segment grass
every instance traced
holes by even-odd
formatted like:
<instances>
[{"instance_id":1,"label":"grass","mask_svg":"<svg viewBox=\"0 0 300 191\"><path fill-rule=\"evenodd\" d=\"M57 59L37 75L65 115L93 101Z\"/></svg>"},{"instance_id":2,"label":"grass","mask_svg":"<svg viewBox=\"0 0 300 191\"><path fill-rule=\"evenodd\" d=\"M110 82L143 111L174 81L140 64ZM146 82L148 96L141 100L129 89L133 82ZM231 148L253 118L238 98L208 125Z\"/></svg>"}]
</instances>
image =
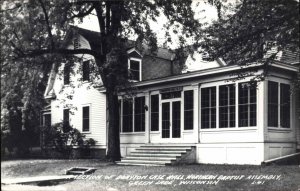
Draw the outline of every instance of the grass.
<instances>
[{"instance_id":1,"label":"grass","mask_svg":"<svg viewBox=\"0 0 300 191\"><path fill-rule=\"evenodd\" d=\"M157 167L131 166L118 166L111 163L102 162L98 160L16 160L12 161L5 161L1 163L1 174L2 178L6 178L53 175L63 175L68 168L75 167L93 167L98 169L92 175L98 178L102 175L101 179L94 180L90 179L82 179L69 182L65 182L59 185L41 187L30 185L12 185L2 186L2 190L63 190L78 191L97 190L124 191L128 190L133 191L144 191L153 190L157 191L168 190L180 191L189 190L214 190L219 191L228 190L251 190L255 191L264 190L274 190L283 191L285 190L296 191L300 189L300 169L299 165L274 166L242 166L220 165L188 165ZM185 178L190 174L199 175L214 175L221 176L244 175L245 177L241 180L221 180L215 185L201 185L190 182L186 185L179 185L182 180L174 180L171 185L155 185L159 180L155 180L149 179L157 175L165 181L167 176L174 175L178 175L178 178ZM280 180L265 180L263 184L257 185L257 181L245 179L250 175L280 175ZM133 175L148 176L143 182L137 182L130 180L115 180L119 175ZM144 184L151 182L154 182L150 185L131 185L131 183ZM103 178L111 176L111 179L105 180ZM198 180L189 180L192 181L200 181Z\"/></svg>"}]
</instances>

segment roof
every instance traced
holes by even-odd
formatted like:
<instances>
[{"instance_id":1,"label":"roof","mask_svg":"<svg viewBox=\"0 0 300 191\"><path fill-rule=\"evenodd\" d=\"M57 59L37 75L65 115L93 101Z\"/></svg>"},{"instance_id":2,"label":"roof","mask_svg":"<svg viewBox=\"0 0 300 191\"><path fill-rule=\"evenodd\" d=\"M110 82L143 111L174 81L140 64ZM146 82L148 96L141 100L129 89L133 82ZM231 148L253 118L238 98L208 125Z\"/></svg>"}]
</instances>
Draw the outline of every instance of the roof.
<instances>
[{"instance_id":1,"label":"roof","mask_svg":"<svg viewBox=\"0 0 300 191\"><path fill-rule=\"evenodd\" d=\"M172 60L175 56L174 52L171 50L166 48L158 47L156 51L155 52L151 52L149 47L150 46L143 44L143 49L141 52L145 55L151 56L168 60ZM94 39L100 39L101 37L99 32L92 31L74 26L70 27L74 29L78 32L78 33L88 40L91 46L94 47L98 47L99 45L97 41ZM130 49L137 46L136 45L135 41L129 40L127 40L126 44L126 48L129 49Z\"/></svg>"}]
</instances>

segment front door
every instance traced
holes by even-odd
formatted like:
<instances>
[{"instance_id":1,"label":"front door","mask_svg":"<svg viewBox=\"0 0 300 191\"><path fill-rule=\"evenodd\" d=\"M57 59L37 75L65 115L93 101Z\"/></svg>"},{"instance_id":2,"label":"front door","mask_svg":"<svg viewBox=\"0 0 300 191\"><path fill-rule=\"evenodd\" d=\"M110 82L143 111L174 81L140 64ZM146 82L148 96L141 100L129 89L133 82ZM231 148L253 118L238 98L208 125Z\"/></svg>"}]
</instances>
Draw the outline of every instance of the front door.
<instances>
[{"instance_id":1,"label":"front door","mask_svg":"<svg viewBox=\"0 0 300 191\"><path fill-rule=\"evenodd\" d=\"M163 102L162 105L162 138L165 139L176 138L180 138L181 136L181 102L177 100L176 101L168 100L167 102Z\"/></svg>"}]
</instances>

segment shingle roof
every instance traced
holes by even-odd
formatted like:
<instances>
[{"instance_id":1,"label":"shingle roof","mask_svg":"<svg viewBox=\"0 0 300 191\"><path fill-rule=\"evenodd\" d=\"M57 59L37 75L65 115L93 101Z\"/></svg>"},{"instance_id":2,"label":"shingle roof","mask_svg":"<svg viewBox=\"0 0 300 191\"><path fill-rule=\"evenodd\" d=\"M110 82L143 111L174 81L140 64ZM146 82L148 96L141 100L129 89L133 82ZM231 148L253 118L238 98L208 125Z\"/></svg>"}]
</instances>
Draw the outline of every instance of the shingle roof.
<instances>
[{"instance_id":1,"label":"shingle roof","mask_svg":"<svg viewBox=\"0 0 300 191\"><path fill-rule=\"evenodd\" d=\"M152 56L168 60L172 60L173 59L175 54L174 55L173 51L165 48L159 47L157 48L156 52L151 52L149 46L145 45L143 45L143 54L145 55ZM99 46L98 43L95 39L99 39L100 37L100 33L98 32L92 31L85 29L73 26L71 27L74 29L81 35L87 39L92 47L97 47ZM129 49L135 47L135 41L129 40L128 39L126 43L127 49Z\"/></svg>"}]
</instances>

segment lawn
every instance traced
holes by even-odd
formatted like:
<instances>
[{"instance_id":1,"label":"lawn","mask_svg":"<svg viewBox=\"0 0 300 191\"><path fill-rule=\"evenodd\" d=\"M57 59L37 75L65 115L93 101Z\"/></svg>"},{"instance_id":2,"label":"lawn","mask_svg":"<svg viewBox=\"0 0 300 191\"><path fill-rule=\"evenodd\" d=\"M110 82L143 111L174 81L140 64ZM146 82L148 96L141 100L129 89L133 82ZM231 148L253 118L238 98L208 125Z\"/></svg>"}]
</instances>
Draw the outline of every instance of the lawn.
<instances>
[{"instance_id":1,"label":"lawn","mask_svg":"<svg viewBox=\"0 0 300 191\"><path fill-rule=\"evenodd\" d=\"M5 161L1 162L1 178L6 178L57 175L63 175L66 169L77 166L97 168L96 172L89 176L82 176L73 181L63 182L60 185L39 187L31 185L2 185L0 190L53 190L88 191L97 190L124 191L128 190L133 191L153 191L170 190L174 191L195 190L226 190L230 191L235 190L251 190L255 191L264 190L276 190L281 191L288 190L295 191L300 190L300 168L298 165L276 166L242 166L220 165L188 165L157 167L131 166L119 166L101 161L97 160L14 160L10 161Z\"/></svg>"}]
</instances>

